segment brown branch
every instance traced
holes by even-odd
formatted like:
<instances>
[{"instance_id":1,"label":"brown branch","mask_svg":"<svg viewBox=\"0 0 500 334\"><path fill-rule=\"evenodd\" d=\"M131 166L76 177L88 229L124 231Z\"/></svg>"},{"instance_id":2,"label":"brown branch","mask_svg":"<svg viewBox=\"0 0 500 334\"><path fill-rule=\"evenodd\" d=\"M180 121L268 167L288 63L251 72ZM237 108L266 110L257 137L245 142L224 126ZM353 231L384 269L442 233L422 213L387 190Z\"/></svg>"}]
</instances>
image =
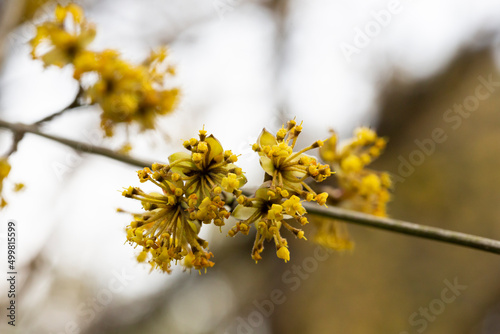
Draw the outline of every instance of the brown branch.
<instances>
[{"instance_id":1,"label":"brown branch","mask_svg":"<svg viewBox=\"0 0 500 334\"><path fill-rule=\"evenodd\" d=\"M98 146L92 145L77 141L53 135L47 134L39 130L37 126L33 125L28 125L20 123L12 123L0 120L0 128L7 128L13 132L22 134L29 133L52 140L84 153L89 153L104 156L117 161L121 161L128 164L141 167L142 168L151 164L151 162L146 162L121 154L109 149Z\"/></svg>"}]
</instances>

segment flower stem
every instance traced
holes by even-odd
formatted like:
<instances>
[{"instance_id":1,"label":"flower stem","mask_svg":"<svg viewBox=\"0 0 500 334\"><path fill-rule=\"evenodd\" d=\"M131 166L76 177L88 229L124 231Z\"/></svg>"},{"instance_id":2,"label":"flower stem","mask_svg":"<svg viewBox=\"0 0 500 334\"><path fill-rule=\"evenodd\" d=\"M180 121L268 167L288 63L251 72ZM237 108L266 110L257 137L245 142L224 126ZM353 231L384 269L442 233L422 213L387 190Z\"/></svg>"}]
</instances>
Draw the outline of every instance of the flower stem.
<instances>
[{"instance_id":1,"label":"flower stem","mask_svg":"<svg viewBox=\"0 0 500 334\"><path fill-rule=\"evenodd\" d=\"M463 233L398 220L389 218L382 218L367 214L335 207L328 208L305 202L304 206L310 215L311 214L361 225L409 235L426 239L435 240L451 244L459 245L492 253L500 254L500 241ZM107 157L114 160L119 161L141 168L151 166L151 162L135 159L126 155L120 154L108 149L65 138L47 134L40 131L36 125L29 125L18 123L11 123L0 120L0 128L5 128L10 130L15 134L19 134L31 133L57 142L70 147L81 152L95 154Z\"/></svg>"}]
</instances>

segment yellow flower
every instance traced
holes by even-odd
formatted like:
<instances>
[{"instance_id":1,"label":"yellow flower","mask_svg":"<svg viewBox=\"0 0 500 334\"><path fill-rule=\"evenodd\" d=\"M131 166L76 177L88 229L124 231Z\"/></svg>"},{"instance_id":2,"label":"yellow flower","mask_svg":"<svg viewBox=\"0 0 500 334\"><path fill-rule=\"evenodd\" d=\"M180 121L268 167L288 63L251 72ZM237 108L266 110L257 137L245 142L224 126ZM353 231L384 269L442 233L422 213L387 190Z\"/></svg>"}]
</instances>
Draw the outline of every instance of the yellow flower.
<instances>
[{"instance_id":1,"label":"yellow flower","mask_svg":"<svg viewBox=\"0 0 500 334\"><path fill-rule=\"evenodd\" d=\"M317 194L305 183L305 179L312 178L319 183L332 174L329 165L320 165L315 158L303 154L312 149L323 146L323 141L317 141L311 145L297 152L293 151L298 136L302 130L302 126L296 124L295 120L292 120L287 123L287 128L282 127L275 136L264 128L257 141L253 146L253 150L259 153L261 165L271 181L271 189L278 187L287 191L291 194L296 194L309 201L316 200Z\"/></svg>"},{"instance_id":2,"label":"yellow flower","mask_svg":"<svg viewBox=\"0 0 500 334\"><path fill-rule=\"evenodd\" d=\"M238 195L242 192L238 189L243 186L247 181L241 169L233 163L237 161L237 157L230 151L224 151L222 146L218 140L212 135L206 137L206 130L200 130L199 136L199 140L193 138L184 143L185 148L192 153L183 152L175 153L169 157L170 167L172 171L181 175L182 179L186 181L186 191L188 195L192 194L196 194L199 199L206 198L215 187L220 187L224 190Z\"/></svg>"},{"instance_id":3,"label":"yellow flower","mask_svg":"<svg viewBox=\"0 0 500 334\"><path fill-rule=\"evenodd\" d=\"M359 193L362 195L368 195L372 193L379 193L381 189L382 186L380 178L375 174L369 174L366 176L362 177L361 182Z\"/></svg>"},{"instance_id":4,"label":"yellow flower","mask_svg":"<svg viewBox=\"0 0 500 334\"><path fill-rule=\"evenodd\" d=\"M23 183L16 183L14 186L14 192L19 192L23 190L24 190L25 186Z\"/></svg>"},{"instance_id":5,"label":"yellow flower","mask_svg":"<svg viewBox=\"0 0 500 334\"><path fill-rule=\"evenodd\" d=\"M237 175L229 172L228 176L223 178L221 184L222 187L225 191L229 192L233 192L240 187L240 180L239 180Z\"/></svg>"},{"instance_id":6,"label":"yellow flower","mask_svg":"<svg viewBox=\"0 0 500 334\"><path fill-rule=\"evenodd\" d=\"M163 73L159 68L157 56L152 56L147 62L154 62L138 65L133 65L123 60L115 50L106 50L95 55L95 60L90 55L86 55L87 59L79 58L80 62L75 67L78 73L95 72L99 79L86 90L86 94L92 103L98 104L102 108L101 121L101 126L108 136L112 136L115 125L122 123L128 124L137 123L142 130L154 128L157 117L172 112L178 103L179 93L178 88L165 89L163 81L167 73L172 73L169 67L163 68ZM166 55L166 50L164 56L158 58L163 60Z\"/></svg>"},{"instance_id":7,"label":"yellow flower","mask_svg":"<svg viewBox=\"0 0 500 334\"><path fill-rule=\"evenodd\" d=\"M68 6L64 6L57 5L55 12L55 19L52 21L45 22L37 26L37 31L35 36L31 41L33 58L40 59L44 62L45 66L52 65L63 67L68 64L73 63L75 59L85 52L87 47L94 38L96 33L95 27L86 21L83 12L82 8L74 4L69 4ZM39 53L39 47L48 43L49 50L44 53Z\"/></svg>"},{"instance_id":8,"label":"yellow flower","mask_svg":"<svg viewBox=\"0 0 500 334\"><path fill-rule=\"evenodd\" d=\"M362 170L363 166L363 161L357 156L353 154L351 154L341 160L340 165L341 169L347 173L352 172L358 172Z\"/></svg>"},{"instance_id":9,"label":"yellow flower","mask_svg":"<svg viewBox=\"0 0 500 334\"><path fill-rule=\"evenodd\" d=\"M316 226L316 232L314 236L313 241L325 247L339 251L350 250L354 248L354 243L350 239L346 225L343 223L335 220L319 218L315 218L311 220L314 226Z\"/></svg>"},{"instance_id":10,"label":"yellow flower","mask_svg":"<svg viewBox=\"0 0 500 334\"><path fill-rule=\"evenodd\" d=\"M179 98L179 89L174 87L166 88L167 76L174 76L175 68L167 63L168 53L166 47L152 52L142 64L134 65L124 61L116 50L105 50L101 52L88 51L87 46L94 39L96 32L95 27L86 21L82 8L73 4L64 7L59 5L55 9L55 20L37 25L37 33L31 42L33 58L42 60L46 66L51 65L62 67L68 64L73 64L74 69L73 76L76 80L81 80L80 84L84 89L85 96L89 103L98 105L102 108L101 121L101 126L107 136L112 136L116 124L138 124L141 131L154 128L158 116L168 114L176 108ZM87 76L88 80L82 80L83 76L92 72L97 79L92 82L92 76ZM44 53L45 47L48 43L49 50Z\"/></svg>"},{"instance_id":11,"label":"yellow flower","mask_svg":"<svg viewBox=\"0 0 500 334\"><path fill-rule=\"evenodd\" d=\"M0 158L0 180L2 180L6 178L9 174L11 170L11 166L6 158Z\"/></svg>"},{"instance_id":12,"label":"yellow flower","mask_svg":"<svg viewBox=\"0 0 500 334\"><path fill-rule=\"evenodd\" d=\"M290 260L287 241L281 236L280 231L282 225L300 239L305 238L303 231L290 225L285 219L293 218L302 225L307 224L306 212L301 203L299 197L294 195L289 198L281 196L286 191L278 187L271 191L267 184L257 190L255 197L251 198L242 195L238 199L239 204L233 211L232 216L241 220L229 232L229 236L235 236L238 232L247 235L249 231L249 226L253 224L257 230L255 242L252 251L252 257L256 262L261 259L260 253L264 250L264 240L274 240L276 247L278 257L286 261Z\"/></svg>"},{"instance_id":13,"label":"yellow flower","mask_svg":"<svg viewBox=\"0 0 500 334\"><path fill-rule=\"evenodd\" d=\"M325 141L325 145L319 149L320 157L330 164L331 168L336 170L335 178L335 193L339 195L334 199L338 206L379 216L386 216L386 206L390 198L391 179L389 174L374 171L365 167L374 161L381 154L387 143L386 139L378 137L374 131L368 128L363 127L355 130L353 139L341 147L337 147L337 136L334 132L329 139ZM351 249L353 245L349 238L345 224L337 221L330 221L323 219L313 219L314 225L318 227L313 241L325 246L338 250Z\"/></svg>"},{"instance_id":14,"label":"yellow flower","mask_svg":"<svg viewBox=\"0 0 500 334\"><path fill-rule=\"evenodd\" d=\"M201 130L199 140L193 138L184 144L191 153L175 153L169 157L170 165L154 163L151 168L145 168L137 172L140 183L150 182L162 189L162 193L145 193L139 188L130 187L123 192L123 196L140 200L145 212L140 214L134 214L134 221L127 227L127 238L129 242L144 247L136 259L140 262L149 261L153 267L170 273L172 261L181 261L185 268L194 268L198 270L209 267L215 264L209 259L214 255L206 250L209 243L198 237L202 224L213 224L221 227L231 214L226 208L224 199L226 195L223 190L237 194L242 193L239 189L246 181L241 169L233 164L238 158L229 151L224 151L220 143L212 135L207 138L205 130Z\"/></svg>"},{"instance_id":15,"label":"yellow flower","mask_svg":"<svg viewBox=\"0 0 500 334\"><path fill-rule=\"evenodd\" d=\"M287 247L282 247L277 250L277 256L285 261L285 263L290 260L290 253Z\"/></svg>"},{"instance_id":16,"label":"yellow flower","mask_svg":"<svg viewBox=\"0 0 500 334\"><path fill-rule=\"evenodd\" d=\"M387 143L386 139L378 137L374 131L368 128L363 127L355 130L353 139L345 145L340 148L337 147L336 133L333 133L330 139L326 141L328 144L320 148L320 154L321 158L328 162L337 172L335 176L342 195L338 199L339 205L347 208L381 216L386 216L386 205L390 198L389 190L391 186L391 180L389 174L378 172L365 168L381 154Z\"/></svg>"},{"instance_id":17,"label":"yellow flower","mask_svg":"<svg viewBox=\"0 0 500 334\"><path fill-rule=\"evenodd\" d=\"M130 243L143 247L137 258L140 263L149 259L152 268L158 268L166 272L171 272L172 261L183 261L186 268L193 268L197 270L214 266L214 262L209 260L213 254L207 251L208 243L198 236L202 223L196 218L197 214L194 201L185 195L183 182L172 171L165 174L153 172L148 168L138 172L141 182L149 181L160 187L163 193L146 193L138 188L130 187L123 192L123 196L141 201L145 212L133 215L134 219L127 229L127 239Z\"/></svg>"},{"instance_id":18,"label":"yellow flower","mask_svg":"<svg viewBox=\"0 0 500 334\"><path fill-rule=\"evenodd\" d=\"M8 176L11 170L11 166L6 158L0 158L0 209L1 209L7 205L7 204L6 200L2 197L3 182Z\"/></svg>"},{"instance_id":19,"label":"yellow flower","mask_svg":"<svg viewBox=\"0 0 500 334\"><path fill-rule=\"evenodd\" d=\"M349 141L350 142L340 148L337 145L337 136L333 131L330 138L325 141L325 145L319 149L321 159L329 163L338 165L347 172L357 172L376 159L382 152L385 148L387 141L385 138L378 137L376 133L371 129L365 127L361 127L354 130L355 137Z\"/></svg>"}]
</instances>

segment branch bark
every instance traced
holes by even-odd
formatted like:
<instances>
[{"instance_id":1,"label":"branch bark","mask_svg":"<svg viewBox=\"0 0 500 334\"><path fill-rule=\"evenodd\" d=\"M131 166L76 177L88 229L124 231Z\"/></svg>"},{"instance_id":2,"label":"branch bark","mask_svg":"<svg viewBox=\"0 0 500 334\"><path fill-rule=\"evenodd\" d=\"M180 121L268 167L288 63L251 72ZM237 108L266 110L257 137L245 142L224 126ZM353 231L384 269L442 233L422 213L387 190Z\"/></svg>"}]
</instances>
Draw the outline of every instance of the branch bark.
<instances>
[{"instance_id":1,"label":"branch bark","mask_svg":"<svg viewBox=\"0 0 500 334\"><path fill-rule=\"evenodd\" d=\"M94 154L104 156L114 160L119 161L142 168L146 166L150 166L152 162L143 161L132 157L117 153L112 150L98 146L93 145L82 142L61 137L44 133L35 125L28 125L20 123L12 123L0 120L0 128L6 128L17 134L24 134L29 133L52 140L72 148L80 152Z\"/></svg>"},{"instance_id":2,"label":"branch bark","mask_svg":"<svg viewBox=\"0 0 500 334\"><path fill-rule=\"evenodd\" d=\"M344 209L336 207L324 207L317 205L311 205L311 203L303 203L308 213L328 218L341 220L347 222L365 226L371 227L422 238L444 242L493 253L500 254L500 241L454 231L412 223L389 218L383 218L359 212Z\"/></svg>"}]
</instances>

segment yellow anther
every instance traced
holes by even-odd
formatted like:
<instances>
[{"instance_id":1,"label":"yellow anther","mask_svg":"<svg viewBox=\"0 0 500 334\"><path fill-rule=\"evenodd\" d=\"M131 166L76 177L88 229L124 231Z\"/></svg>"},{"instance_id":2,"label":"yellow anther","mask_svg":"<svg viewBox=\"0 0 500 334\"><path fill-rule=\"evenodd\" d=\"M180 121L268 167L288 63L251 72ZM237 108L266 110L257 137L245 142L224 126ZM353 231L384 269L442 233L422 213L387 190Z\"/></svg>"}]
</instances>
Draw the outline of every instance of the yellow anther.
<instances>
[{"instance_id":1,"label":"yellow anther","mask_svg":"<svg viewBox=\"0 0 500 334\"><path fill-rule=\"evenodd\" d=\"M260 221L257 226L260 230L261 229L267 230L267 225L264 221Z\"/></svg>"},{"instance_id":2,"label":"yellow anther","mask_svg":"<svg viewBox=\"0 0 500 334\"><path fill-rule=\"evenodd\" d=\"M287 130L282 127L279 131L278 129L277 135L278 136L276 136L278 140L283 140L285 137L287 133Z\"/></svg>"},{"instance_id":3,"label":"yellow anther","mask_svg":"<svg viewBox=\"0 0 500 334\"><path fill-rule=\"evenodd\" d=\"M221 184L222 188L226 191L228 192L232 192L239 188L240 184L240 182L237 177L237 175L233 173L229 173L228 176L223 178Z\"/></svg>"},{"instance_id":4,"label":"yellow anther","mask_svg":"<svg viewBox=\"0 0 500 334\"><path fill-rule=\"evenodd\" d=\"M192 159L194 163L198 163L202 161L203 159L203 155L200 153L193 153L192 155Z\"/></svg>"},{"instance_id":5,"label":"yellow anther","mask_svg":"<svg viewBox=\"0 0 500 334\"><path fill-rule=\"evenodd\" d=\"M322 193L317 195L315 200L316 200L319 205L325 205L328 197L328 194L325 192Z\"/></svg>"},{"instance_id":6,"label":"yellow anther","mask_svg":"<svg viewBox=\"0 0 500 334\"><path fill-rule=\"evenodd\" d=\"M137 261L139 262L143 262L145 261L147 256L147 252L146 251L142 251L137 257Z\"/></svg>"},{"instance_id":7,"label":"yellow anther","mask_svg":"<svg viewBox=\"0 0 500 334\"><path fill-rule=\"evenodd\" d=\"M282 246L282 247L279 248L277 252L277 256L285 261L285 263L289 261L290 259L290 253L287 247Z\"/></svg>"},{"instance_id":8,"label":"yellow anther","mask_svg":"<svg viewBox=\"0 0 500 334\"><path fill-rule=\"evenodd\" d=\"M246 200L245 196L241 195L237 198L238 203L240 204L244 204L246 201Z\"/></svg>"},{"instance_id":9,"label":"yellow anther","mask_svg":"<svg viewBox=\"0 0 500 334\"><path fill-rule=\"evenodd\" d=\"M203 142L199 142L197 146L198 152L200 152L204 153L208 151L208 147L207 143L202 141Z\"/></svg>"},{"instance_id":10,"label":"yellow anther","mask_svg":"<svg viewBox=\"0 0 500 334\"><path fill-rule=\"evenodd\" d=\"M167 198L167 203L170 205L174 205L176 204L176 200L175 196L171 195L170 194Z\"/></svg>"},{"instance_id":11,"label":"yellow anther","mask_svg":"<svg viewBox=\"0 0 500 334\"><path fill-rule=\"evenodd\" d=\"M311 147L314 148L322 147L324 144L324 142L320 140L318 140L312 144Z\"/></svg>"}]
</instances>

